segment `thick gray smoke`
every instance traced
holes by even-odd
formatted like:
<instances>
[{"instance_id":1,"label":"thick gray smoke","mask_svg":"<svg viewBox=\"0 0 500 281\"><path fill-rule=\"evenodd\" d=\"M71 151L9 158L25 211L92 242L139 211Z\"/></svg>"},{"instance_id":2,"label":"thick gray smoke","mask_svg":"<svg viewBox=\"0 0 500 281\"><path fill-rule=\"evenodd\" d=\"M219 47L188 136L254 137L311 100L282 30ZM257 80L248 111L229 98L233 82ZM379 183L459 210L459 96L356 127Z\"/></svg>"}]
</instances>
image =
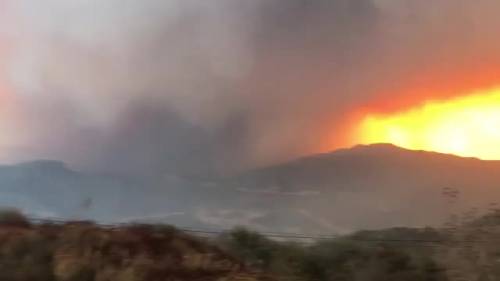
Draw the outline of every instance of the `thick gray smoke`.
<instances>
[{"instance_id":1,"label":"thick gray smoke","mask_svg":"<svg viewBox=\"0 0 500 281\"><path fill-rule=\"evenodd\" d=\"M410 0L266 0L244 1L224 0L210 1L188 0L74 0L13 0L8 3L10 16L3 32L10 41L6 68L12 89L2 123L9 137L0 144L11 152L5 159L23 159L33 157L58 158L91 170L148 173L168 172L198 174L225 172L291 158L315 151L325 142L325 136L334 134L340 146L346 133L341 130L345 114L364 104L405 94L406 87L449 91L448 82L460 78L465 86L484 86L492 81L485 76L476 77L477 72L494 69L500 62L500 42L495 35L499 21L494 13L500 6L496 0L465 1L447 0L430 1Z\"/></svg>"}]
</instances>

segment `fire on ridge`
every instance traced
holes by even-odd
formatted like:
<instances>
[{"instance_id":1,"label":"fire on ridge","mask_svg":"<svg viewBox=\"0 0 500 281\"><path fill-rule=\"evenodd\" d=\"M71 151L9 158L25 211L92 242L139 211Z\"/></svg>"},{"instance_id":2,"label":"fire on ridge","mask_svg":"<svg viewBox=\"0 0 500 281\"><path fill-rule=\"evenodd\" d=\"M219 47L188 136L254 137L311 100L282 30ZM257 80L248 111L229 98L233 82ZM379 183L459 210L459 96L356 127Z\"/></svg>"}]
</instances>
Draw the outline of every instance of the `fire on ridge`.
<instances>
[{"instance_id":1,"label":"fire on ridge","mask_svg":"<svg viewBox=\"0 0 500 281\"><path fill-rule=\"evenodd\" d=\"M364 114L355 131L354 141L361 144L384 143L391 143L407 149L424 150L446 153L469 157L475 157L486 160L500 160L500 88L478 91L462 96L446 100L431 100L417 106L401 111L389 113L370 113Z\"/></svg>"}]
</instances>

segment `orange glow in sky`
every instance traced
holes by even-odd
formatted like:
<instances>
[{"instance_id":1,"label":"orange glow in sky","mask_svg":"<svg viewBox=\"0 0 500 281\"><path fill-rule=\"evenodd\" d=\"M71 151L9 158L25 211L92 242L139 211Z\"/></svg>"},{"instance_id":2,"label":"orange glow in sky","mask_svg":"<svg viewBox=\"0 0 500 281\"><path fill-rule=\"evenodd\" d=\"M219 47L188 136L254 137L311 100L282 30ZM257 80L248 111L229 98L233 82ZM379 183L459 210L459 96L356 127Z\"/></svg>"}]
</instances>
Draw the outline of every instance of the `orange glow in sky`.
<instances>
[{"instance_id":1,"label":"orange glow in sky","mask_svg":"<svg viewBox=\"0 0 500 281\"><path fill-rule=\"evenodd\" d=\"M442 101L429 101L419 106L402 111L388 114L366 114L362 119L355 136L357 143L367 144L376 143L391 143L401 147L409 149L433 151L483 159L487 160L500 159L500 88L475 92L465 96Z\"/></svg>"}]
</instances>

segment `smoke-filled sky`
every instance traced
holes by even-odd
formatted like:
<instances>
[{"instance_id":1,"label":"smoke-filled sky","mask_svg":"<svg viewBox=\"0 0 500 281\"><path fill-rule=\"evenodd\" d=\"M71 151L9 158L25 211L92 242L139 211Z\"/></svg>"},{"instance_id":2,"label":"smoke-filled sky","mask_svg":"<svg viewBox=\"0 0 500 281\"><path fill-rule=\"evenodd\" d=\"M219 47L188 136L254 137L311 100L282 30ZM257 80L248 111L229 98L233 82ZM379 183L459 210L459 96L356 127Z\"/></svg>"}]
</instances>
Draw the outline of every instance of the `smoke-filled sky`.
<instances>
[{"instance_id":1,"label":"smoke-filled sky","mask_svg":"<svg viewBox=\"0 0 500 281\"><path fill-rule=\"evenodd\" d=\"M355 144L350 135L362 112L385 112L407 108L431 99L450 97L500 84L500 40L498 35L500 1L494 0L253 0L222 0L210 1L188 0L1 0L0 28L0 100L0 160L5 162L44 158L59 159L89 170L139 173L178 172L189 173L224 172L282 161L303 155Z\"/></svg>"}]
</instances>

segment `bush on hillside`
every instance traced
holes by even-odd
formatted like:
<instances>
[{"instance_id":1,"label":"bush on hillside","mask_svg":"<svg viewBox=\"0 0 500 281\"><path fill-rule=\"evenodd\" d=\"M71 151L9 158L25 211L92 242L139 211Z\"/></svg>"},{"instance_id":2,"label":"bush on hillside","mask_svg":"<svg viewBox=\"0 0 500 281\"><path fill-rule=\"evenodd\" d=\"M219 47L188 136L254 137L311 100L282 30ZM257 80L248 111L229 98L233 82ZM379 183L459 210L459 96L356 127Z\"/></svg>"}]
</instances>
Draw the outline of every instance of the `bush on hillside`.
<instances>
[{"instance_id":1,"label":"bush on hillside","mask_svg":"<svg viewBox=\"0 0 500 281\"><path fill-rule=\"evenodd\" d=\"M446 272L439 267L431 258L431 254L426 252L414 251L399 247L374 243L366 244L347 237L322 241L308 245L302 245L295 243L273 241L258 233L240 228L223 235L219 240L222 247L240 259L246 261L248 265L256 269L268 272L280 277L284 280L309 281L328 281L332 280L353 281L420 281L424 280L433 281L447 281Z\"/></svg>"},{"instance_id":2,"label":"bush on hillside","mask_svg":"<svg viewBox=\"0 0 500 281\"><path fill-rule=\"evenodd\" d=\"M28 219L20 212L14 209L2 209L4 210L0 210L0 225L6 226L21 227L28 227L31 225Z\"/></svg>"}]
</instances>

